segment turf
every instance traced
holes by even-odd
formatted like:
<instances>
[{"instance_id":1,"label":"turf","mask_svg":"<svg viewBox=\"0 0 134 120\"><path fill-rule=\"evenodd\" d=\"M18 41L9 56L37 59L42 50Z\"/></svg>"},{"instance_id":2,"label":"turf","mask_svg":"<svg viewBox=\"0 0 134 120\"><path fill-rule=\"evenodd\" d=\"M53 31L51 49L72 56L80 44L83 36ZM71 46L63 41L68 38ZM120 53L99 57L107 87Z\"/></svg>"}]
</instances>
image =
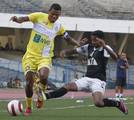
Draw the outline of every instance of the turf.
<instances>
[{"instance_id":1,"label":"turf","mask_svg":"<svg viewBox=\"0 0 134 120\"><path fill-rule=\"evenodd\" d=\"M32 120L133 120L134 118L134 103L133 99L125 101L127 105L129 110L129 114L127 115L122 114L117 108L97 108L95 107L90 99L85 98L85 99L82 100L85 102L76 102L76 99L55 99L47 101L44 108L40 109L40 110L35 108L34 104L33 107L33 112L31 115L31 116L26 117L22 115L21 115L14 117L9 115L6 109L7 105L7 102L5 101L1 101L0 104L0 120L27 120L25 119Z\"/></svg>"}]
</instances>

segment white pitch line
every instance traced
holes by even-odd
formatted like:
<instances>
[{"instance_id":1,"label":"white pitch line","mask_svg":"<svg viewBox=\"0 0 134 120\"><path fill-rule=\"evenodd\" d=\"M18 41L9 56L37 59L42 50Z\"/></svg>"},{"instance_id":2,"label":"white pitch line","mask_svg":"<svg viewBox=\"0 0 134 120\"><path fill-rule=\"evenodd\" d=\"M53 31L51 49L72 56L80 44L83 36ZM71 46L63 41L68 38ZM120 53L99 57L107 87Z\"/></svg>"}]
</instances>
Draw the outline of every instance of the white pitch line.
<instances>
[{"instance_id":1,"label":"white pitch line","mask_svg":"<svg viewBox=\"0 0 134 120\"><path fill-rule=\"evenodd\" d=\"M40 109L36 108L32 110L35 111L40 110L38 111L43 110L58 110L71 109L80 108L89 107L93 107L95 105L92 104L90 105L83 105L71 106L61 107L47 108L42 108ZM1 114L3 112L4 113L8 111L6 110L0 110Z\"/></svg>"},{"instance_id":2,"label":"white pitch line","mask_svg":"<svg viewBox=\"0 0 134 120\"><path fill-rule=\"evenodd\" d=\"M81 105L77 106L79 105L75 106L69 106L63 107L51 108L47 108L45 109L44 107L44 110L57 110L70 109L80 108L87 107L93 107L95 105L91 104L93 105Z\"/></svg>"},{"instance_id":3,"label":"white pitch line","mask_svg":"<svg viewBox=\"0 0 134 120\"><path fill-rule=\"evenodd\" d=\"M82 105L72 106L60 107L48 108L44 108L38 109L36 108L32 110L35 111L40 110L38 111L43 110L59 110L72 109L80 108L89 107L94 107L94 105L92 104L88 105ZM128 105L133 105L134 103L134 102L127 102L129 103L124 103ZM8 111L7 110L0 110L0 113L4 113Z\"/></svg>"}]
</instances>

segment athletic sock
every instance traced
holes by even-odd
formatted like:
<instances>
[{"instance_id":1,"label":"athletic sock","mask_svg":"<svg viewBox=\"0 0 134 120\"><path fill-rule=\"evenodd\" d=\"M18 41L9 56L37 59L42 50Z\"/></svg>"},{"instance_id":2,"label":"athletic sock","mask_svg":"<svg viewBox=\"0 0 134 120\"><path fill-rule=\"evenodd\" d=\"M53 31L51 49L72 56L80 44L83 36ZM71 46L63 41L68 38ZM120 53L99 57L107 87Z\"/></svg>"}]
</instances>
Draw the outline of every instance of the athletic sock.
<instances>
[{"instance_id":1,"label":"athletic sock","mask_svg":"<svg viewBox=\"0 0 134 120\"><path fill-rule=\"evenodd\" d=\"M120 93L119 97L122 98L123 96L124 95Z\"/></svg>"},{"instance_id":2,"label":"athletic sock","mask_svg":"<svg viewBox=\"0 0 134 120\"><path fill-rule=\"evenodd\" d=\"M44 93L45 93L46 89L47 89L47 85L45 85L41 83L39 83L39 86Z\"/></svg>"},{"instance_id":3,"label":"athletic sock","mask_svg":"<svg viewBox=\"0 0 134 120\"><path fill-rule=\"evenodd\" d=\"M115 100L107 99L109 98L104 98L103 100L105 108L106 107L118 107L119 106L119 102Z\"/></svg>"},{"instance_id":4,"label":"athletic sock","mask_svg":"<svg viewBox=\"0 0 134 120\"><path fill-rule=\"evenodd\" d=\"M46 93L45 94L47 99L55 98L60 97L66 94L67 93L67 89L63 87L59 89L52 92Z\"/></svg>"},{"instance_id":5,"label":"athletic sock","mask_svg":"<svg viewBox=\"0 0 134 120\"><path fill-rule=\"evenodd\" d=\"M119 93L117 93L116 92L115 97L119 97Z\"/></svg>"},{"instance_id":6,"label":"athletic sock","mask_svg":"<svg viewBox=\"0 0 134 120\"><path fill-rule=\"evenodd\" d=\"M30 98L26 97L26 108L32 108L32 98Z\"/></svg>"}]
</instances>

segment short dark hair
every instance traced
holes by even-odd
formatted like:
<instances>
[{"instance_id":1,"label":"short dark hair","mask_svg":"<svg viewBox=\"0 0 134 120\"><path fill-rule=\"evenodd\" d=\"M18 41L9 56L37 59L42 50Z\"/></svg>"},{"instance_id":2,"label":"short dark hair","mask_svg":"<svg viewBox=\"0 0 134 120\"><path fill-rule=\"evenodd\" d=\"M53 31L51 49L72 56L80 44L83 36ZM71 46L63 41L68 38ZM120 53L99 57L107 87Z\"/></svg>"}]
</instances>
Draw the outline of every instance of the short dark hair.
<instances>
[{"instance_id":1,"label":"short dark hair","mask_svg":"<svg viewBox=\"0 0 134 120\"><path fill-rule=\"evenodd\" d=\"M55 3L53 3L50 7L49 11L52 10L52 9L61 11L61 6L59 4Z\"/></svg>"},{"instance_id":2,"label":"short dark hair","mask_svg":"<svg viewBox=\"0 0 134 120\"><path fill-rule=\"evenodd\" d=\"M104 32L100 30L97 30L91 33L93 34L90 35L93 35L99 38L104 39Z\"/></svg>"}]
</instances>

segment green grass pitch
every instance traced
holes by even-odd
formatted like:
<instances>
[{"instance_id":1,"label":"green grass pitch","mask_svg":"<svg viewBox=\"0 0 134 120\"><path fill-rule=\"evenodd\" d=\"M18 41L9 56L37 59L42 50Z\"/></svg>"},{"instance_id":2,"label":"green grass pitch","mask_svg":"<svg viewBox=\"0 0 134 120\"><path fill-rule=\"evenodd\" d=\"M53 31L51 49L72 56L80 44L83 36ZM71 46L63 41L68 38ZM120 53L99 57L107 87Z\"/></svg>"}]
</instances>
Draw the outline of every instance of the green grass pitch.
<instances>
[{"instance_id":1,"label":"green grass pitch","mask_svg":"<svg viewBox=\"0 0 134 120\"><path fill-rule=\"evenodd\" d=\"M26 117L22 115L21 115L14 117L9 115L7 111L7 102L5 101L0 101L0 120L38 120L134 120L134 98L126 100L125 102L127 105L129 110L129 114L127 115L122 114L117 108L96 108L93 104L91 99L89 98L85 98L84 97L83 102L76 102L76 99L55 99L47 101L46 100L45 107L41 109L37 109L33 103L33 111L31 115Z\"/></svg>"}]
</instances>

